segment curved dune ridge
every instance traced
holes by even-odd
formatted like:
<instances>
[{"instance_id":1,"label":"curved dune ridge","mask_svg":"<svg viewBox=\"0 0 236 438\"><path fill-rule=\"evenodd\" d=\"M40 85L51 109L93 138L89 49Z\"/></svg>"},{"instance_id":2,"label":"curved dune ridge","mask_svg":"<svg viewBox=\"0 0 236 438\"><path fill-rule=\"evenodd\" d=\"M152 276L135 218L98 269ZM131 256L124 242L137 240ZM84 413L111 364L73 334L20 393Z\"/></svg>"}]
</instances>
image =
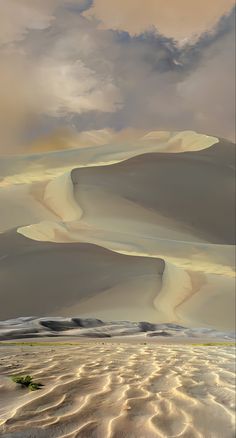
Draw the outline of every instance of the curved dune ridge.
<instances>
[{"instance_id":1,"label":"curved dune ridge","mask_svg":"<svg viewBox=\"0 0 236 438\"><path fill-rule=\"evenodd\" d=\"M233 330L234 318L234 278L217 274L208 274L183 268L157 258L124 255L108 250L93 244L72 242L60 244L33 241L12 231L0 235L1 279L1 291L7 290L8 294L4 298L4 306L0 310L0 319L34 314L45 315L76 315L90 316L108 319L146 320L153 322L176 322L193 326L210 326L225 330ZM211 315L206 311L211 305ZM47 288L50 284L50 294ZM224 295L221 294L224 287Z\"/></svg>"},{"instance_id":2,"label":"curved dune ridge","mask_svg":"<svg viewBox=\"0 0 236 438\"><path fill-rule=\"evenodd\" d=\"M179 153L186 151L196 151L207 148L219 142L219 139L215 137L197 133L193 131L171 132L166 132L154 131L150 133L133 132L127 136L126 132L120 135L107 130L103 130L103 134L100 130L83 133L77 141L79 147L60 151L27 155L9 156L1 156L0 169L0 175L2 179L0 186L5 187L12 184L18 184L30 182L46 180L63 173L76 167L99 166L103 164L108 164L119 162L138 155L149 152L165 152L170 153L174 152Z\"/></svg>"},{"instance_id":3,"label":"curved dune ridge","mask_svg":"<svg viewBox=\"0 0 236 438\"><path fill-rule=\"evenodd\" d=\"M180 323L195 327L203 326L226 330L234 329L234 245L235 240L234 209L234 168L235 148L233 144L211 137L187 131L182 133L151 132L133 141L110 142L82 147L77 150L8 159L0 193L0 198L3 205L0 265L0 291L9 290L4 307L1 311L1 318L30 314L70 315L74 313L107 319L129 319ZM27 179L14 178L13 166ZM31 180L30 173L36 169L37 181ZM71 167L72 171L68 171L72 159L79 164ZM12 299L16 304L13 316L11 308ZM47 291L50 283L50 297Z\"/></svg>"},{"instance_id":4,"label":"curved dune ridge","mask_svg":"<svg viewBox=\"0 0 236 438\"><path fill-rule=\"evenodd\" d=\"M163 345L158 348L153 344L116 344L87 342L79 345L35 346L10 346L1 346L0 352L2 364L2 383L0 390L4 397L4 402L0 397L0 430L2 438L19 437L68 437L117 437L126 436L156 438L163 438L172 436L230 438L234 435L234 410L235 406L234 385L234 348L229 346L221 347L206 347L186 345ZM20 388L8 378L9 374L26 374L30 371L35 379L45 385L42 390L32 393Z\"/></svg>"},{"instance_id":5,"label":"curved dune ridge","mask_svg":"<svg viewBox=\"0 0 236 438\"><path fill-rule=\"evenodd\" d=\"M82 215L82 210L76 202L74 198L73 187L70 173L65 173L51 181L46 185L44 193L43 198L45 205L64 221L70 221L79 220Z\"/></svg>"}]
</instances>

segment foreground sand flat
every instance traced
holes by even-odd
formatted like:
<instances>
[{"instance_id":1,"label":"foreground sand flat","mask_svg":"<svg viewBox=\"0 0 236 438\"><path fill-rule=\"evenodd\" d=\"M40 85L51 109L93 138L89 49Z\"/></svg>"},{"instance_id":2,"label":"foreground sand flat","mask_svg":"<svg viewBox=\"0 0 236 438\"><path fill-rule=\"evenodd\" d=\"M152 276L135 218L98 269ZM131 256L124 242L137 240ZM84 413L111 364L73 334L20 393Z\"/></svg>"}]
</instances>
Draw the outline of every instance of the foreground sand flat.
<instances>
[{"instance_id":1,"label":"foreground sand flat","mask_svg":"<svg viewBox=\"0 0 236 438\"><path fill-rule=\"evenodd\" d=\"M225 345L214 346L174 344L130 343L85 341L77 344L59 343L23 345L0 345L0 435L4 438L48 438L73 438L77 437L96 438L146 438L163 437L208 438L234 438L234 405L235 401L234 384L235 350L233 346ZM8 378L13 374L31 374L35 380L46 385L43 390L32 392L21 388Z\"/></svg>"}]
</instances>

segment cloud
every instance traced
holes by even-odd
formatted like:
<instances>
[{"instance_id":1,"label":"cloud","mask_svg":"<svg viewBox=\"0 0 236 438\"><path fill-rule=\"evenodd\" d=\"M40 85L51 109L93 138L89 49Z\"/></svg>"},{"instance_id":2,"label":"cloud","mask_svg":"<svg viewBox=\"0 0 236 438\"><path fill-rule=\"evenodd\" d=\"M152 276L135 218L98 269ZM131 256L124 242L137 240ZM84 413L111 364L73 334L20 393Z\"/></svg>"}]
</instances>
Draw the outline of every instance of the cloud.
<instances>
[{"instance_id":1,"label":"cloud","mask_svg":"<svg viewBox=\"0 0 236 438\"><path fill-rule=\"evenodd\" d=\"M22 55L12 51L8 53L2 53L0 59L0 149L5 152L9 149L15 150L15 143L17 149L21 134L29 129L30 125L33 125L40 113L44 104L41 92L36 80L37 73L34 66Z\"/></svg>"},{"instance_id":2,"label":"cloud","mask_svg":"<svg viewBox=\"0 0 236 438\"><path fill-rule=\"evenodd\" d=\"M98 76L95 71L85 66L81 60L60 62L45 58L39 67L41 79L46 93L48 97L48 104L44 111L49 115L58 116L63 116L72 113L79 114L93 110L107 112L114 112L119 105L120 98L118 90L113 84L111 78L107 77L104 79Z\"/></svg>"},{"instance_id":3,"label":"cloud","mask_svg":"<svg viewBox=\"0 0 236 438\"><path fill-rule=\"evenodd\" d=\"M0 0L1 19L0 34L0 44L6 44L24 39L24 38L28 31L33 30L43 30L49 27L51 23L55 18L53 14L56 8L56 4L55 0L47 0L47 2L43 2L40 0Z\"/></svg>"},{"instance_id":4,"label":"cloud","mask_svg":"<svg viewBox=\"0 0 236 438\"><path fill-rule=\"evenodd\" d=\"M38 139L62 132L64 139L68 131L68 140L63 143L71 145L70 132L94 130L112 129L116 131L129 129L156 130L197 130L214 135L234 138L234 110L233 106L234 80L234 26L232 13L220 20L217 26L199 39L184 46L176 45L174 40L155 31L151 31L133 36L126 32L111 30L101 30L97 21L83 16L83 11L91 6L91 1L63 0L53 0L46 2L35 0L0 0L1 11L0 24L0 153L15 153L32 150L33 144L39 146ZM7 22L2 26L3 18ZM47 144L44 149L51 149Z\"/></svg>"},{"instance_id":5,"label":"cloud","mask_svg":"<svg viewBox=\"0 0 236 438\"><path fill-rule=\"evenodd\" d=\"M96 57L97 46L95 38L91 36L85 25L85 20L69 8L73 2L66 3L67 9L61 0L57 3L51 1L45 8L36 0L19 2L15 0L9 0L9 3L5 2L1 3L3 13L0 20L10 20L12 14L13 22L3 28L0 37L0 44L2 44L0 66L0 147L3 152L15 152L19 149L24 148L23 144L28 135L29 130L37 130L37 124L41 116L50 116L56 118L70 118L71 114L79 114L92 111L112 112L121 106L121 97L118 89L113 82L113 78L105 66L102 68L94 62L87 62L89 57ZM83 10L85 2L76 2L76 6ZM54 12L55 16L48 14Z\"/></svg>"},{"instance_id":6,"label":"cloud","mask_svg":"<svg viewBox=\"0 0 236 438\"><path fill-rule=\"evenodd\" d=\"M216 135L229 138L235 140L235 61L234 52L235 46L233 33L230 33L206 49L196 69L176 86L180 100L184 102L185 108L189 110L192 119L191 124L194 125L196 130L204 131Z\"/></svg>"}]
</instances>

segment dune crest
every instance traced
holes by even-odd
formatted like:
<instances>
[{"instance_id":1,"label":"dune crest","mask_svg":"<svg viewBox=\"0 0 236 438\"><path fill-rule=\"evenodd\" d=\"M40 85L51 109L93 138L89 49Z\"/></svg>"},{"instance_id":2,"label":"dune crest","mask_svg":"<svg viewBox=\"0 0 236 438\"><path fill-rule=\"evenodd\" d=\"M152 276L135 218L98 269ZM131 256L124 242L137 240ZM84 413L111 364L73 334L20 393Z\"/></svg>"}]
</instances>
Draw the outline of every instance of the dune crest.
<instances>
[{"instance_id":1,"label":"dune crest","mask_svg":"<svg viewBox=\"0 0 236 438\"><path fill-rule=\"evenodd\" d=\"M191 295L192 291L192 285L191 280L189 274L185 270L178 268L169 262L165 264L165 269L163 274L162 287L160 291L157 295L154 300L154 306L162 313L174 321L178 320L178 316L176 314L176 308L185 300Z\"/></svg>"},{"instance_id":2,"label":"dune crest","mask_svg":"<svg viewBox=\"0 0 236 438\"><path fill-rule=\"evenodd\" d=\"M69 172L55 178L46 185L43 197L46 206L60 217L64 221L70 221L79 220L82 215L82 211L79 206L75 201L73 191L74 187L71 178L71 173Z\"/></svg>"},{"instance_id":3,"label":"dune crest","mask_svg":"<svg viewBox=\"0 0 236 438\"><path fill-rule=\"evenodd\" d=\"M73 148L64 150L39 153L28 155L5 156L1 157L0 168L0 187L7 187L13 184L29 184L38 181L42 181L49 180L71 170L76 167L83 167L107 165L123 161L141 154L153 152L180 153L191 151L198 151L202 149L206 149L218 143L219 139L215 137L197 133L193 131L167 131L163 132L155 131L150 133L144 132L130 135L126 132L118 134L112 132L104 133L93 131L81 134L78 140L78 148Z\"/></svg>"},{"instance_id":4,"label":"dune crest","mask_svg":"<svg viewBox=\"0 0 236 438\"><path fill-rule=\"evenodd\" d=\"M234 278L225 275L211 274L199 270L194 271L195 281L192 281L193 273L189 270L191 265L183 267L167 262L161 258L136 255L128 255L108 250L93 244L73 242L59 243L35 241L13 232L0 236L0 268L1 290L8 290L4 308L0 310L0 318L10 317L12 313L12 300L15 304L15 316L36 313L55 315L61 314L69 316L79 314L84 317L91 317L116 320L123 319L138 321L142 319L152 322L174 322L195 327L203 326L215 328L221 330L234 330ZM207 310L210 305L211 313L207 316ZM50 283L50 295L47 287ZM71 284L68 289L68 278ZM21 291L19 295L19 286Z\"/></svg>"}]
</instances>

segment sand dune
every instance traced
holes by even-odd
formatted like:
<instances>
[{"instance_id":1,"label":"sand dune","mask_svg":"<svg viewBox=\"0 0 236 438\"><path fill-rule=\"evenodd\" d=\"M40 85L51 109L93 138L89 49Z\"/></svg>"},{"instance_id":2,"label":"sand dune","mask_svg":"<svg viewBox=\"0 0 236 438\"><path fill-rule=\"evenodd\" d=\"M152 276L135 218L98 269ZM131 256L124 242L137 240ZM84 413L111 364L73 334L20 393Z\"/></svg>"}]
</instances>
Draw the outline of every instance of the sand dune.
<instances>
[{"instance_id":1,"label":"sand dune","mask_svg":"<svg viewBox=\"0 0 236 438\"><path fill-rule=\"evenodd\" d=\"M88 244L56 244L35 242L13 232L0 236L1 259L0 264L0 286L1 300L4 304L0 311L0 318L5 319L6 317L37 314L42 315L48 315L59 314L68 315L77 313L84 314L87 302L96 296L94 303L89 308L89 312L93 315L97 312L98 316L104 316L103 312L110 311L112 317L122 318L122 314L126 312L126 297L129 302L128 309L132 318L132 304L134 314L137 309L142 319L142 312L147 313L151 320L155 319L155 308L152 303L161 286L161 280L165 263L161 260L127 256L114 253L103 248ZM104 303L104 309L99 307L99 299L106 292L108 296L107 304ZM120 302L119 307L115 307L116 294ZM131 293L132 283L135 283L135 290ZM127 297L129 289L131 295Z\"/></svg>"},{"instance_id":2,"label":"sand dune","mask_svg":"<svg viewBox=\"0 0 236 438\"><path fill-rule=\"evenodd\" d=\"M110 166L73 170L72 179L75 186L75 197L84 212L85 218L88 222L91 214L94 222L101 220L101 216L109 218L110 227L112 227L112 213L108 214L109 203L116 207L114 215L122 208L122 219L131 219L146 223L150 226L154 223L167 229L170 234L176 229L191 236L192 241L200 239L214 243L231 244L235 242L234 181L234 171L218 159L219 152L222 147L218 145L204 151L179 154L147 154ZM140 207L140 218L135 210L136 204ZM230 156L233 164L232 149L229 149ZM141 212L145 209L146 217ZM158 236L158 231L152 237Z\"/></svg>"},{"instance_id":3,"label":"sand dune","mask_svg":"<svg viewBox=\"0 0 236 438\"><path fill-rule=\"evenodd\" d=\"M114 165L74 169L70 180L69 173L46 184L41 201L44 206L57 216L58 220L47 220L18 229L18 233L35 240L66 243L79 242L89 242L123 254L164 260L166 267L161 289L154 300L154 307L159 311L155 315L162 321L175 321L195 325L209 325L219 329L233 329L235 322L234 308L235 304L235 282L234 278L235 250L233 245L235 237L234 186L234 146L220 142L216 146L192 152L178 153L160 153L144 154ZM100 293L98 301L95 295L89 298L86 303L81 303L77 309L84 314L89 315L93 308L97 308L99 317L107 319L123 316L117 311L120 302L127 301L126 312L122 304L125 319L128 314L135 320L142 319L140 303L134 308L131 303L135 301L136 292L141 286L146 292L145 279L143 284L133 278L123 289L123 294L113 285L111 290ZM154 321L155 316L151 311L145 318ZM69 306L66 311L74 311ZM129 289L129 301L126 293Z\"/></svg>"},{"instance_id":4,"label":"sand dune","mask_svg":"<svg viewBox=\"0 0 236 438\"><path fill-rule=\"evenodd\" d=\"M55 213L64 222L80 220L80 225L99 229L108 232L115 229L119 232L124 232L142 236L149 235L153 238L160 238L174 240L231 245L235 242L234 179L234 172L232 168L234 161L234 146L220 144L202 151L173 154L158 153L142 155L114 165L94 167L73 170L72 177L74 197L70 186L69 175L60 176L46 185L41 201L45 207ZM36 238L40 228L33 226L29 229L19 231L29 237ZM44 240L54 240L46 235ZM45 226L43 222L41 229L42 235ZM225 150L223 160L221 153ZM46 214L44 220L49 220Z\"/></svg>"},{"instance_id":5,"label":"sand dune","mask_svg":"<svg viewBox=\"0 0 236 438\"><path fill-rule=\"evenodd\" d=\"M70 150L3 158L0 163L0 320L0 386L0 435L4 438L89 438L145 438L182 436L186 438L232 438L235 432L233 411L235 402L233 380L235 351L233 347L235 324L235 187L234 182L235 146L227 141L189 131L181 132L142 132L134 139L130 133L116 133L106 131L85 133L79 139L78 147ZM30 393L16 386L8 377L13 374L30 374L45 385L41 390ZM218 341L224 344L216 346L195 346L191 344ZM20 338L27 338L31 346L20 343Z\"/></svg>"},{"instance_id":6,"label":"sand dune","mask_svg":"<svg viewBox=\"0 0 236 438\"><path fill-rule=\"evenodd\" d=\"M22 315L68 315L109 319L123 319L139 321L144 319L151 322L169 322L186 323L190 326L208 326L223 330L234 330L234 279L225 275L220 277L221 283L217 275L211 277L182 268L157 258L130 256L110 251L92 244L78 243L67 243L59 244L34 241L13 232L1 234L0 284L1 298L5 302L0 311L0 317L4 319ZM224 296L221 294L224 287ZM206 310L210 307L211 313Z\"/></svg>"},{"instance_id":7,"label":"sand dune","mask_svg":"<svg viewBox=\"0 0 236 438\"><path fill-rule=\"evenodd\" d=\"M8 291L0 317L4 319L13 316L32 314L92 316L107 319L130 319L137 321L144 319L154 322L175 322L195 326L213 327L220 330L232 330L235 324L234 305L235 228L234 221L234 166L235 148L232 144L209 137L187 132L183 133L148 133L136 142L125 144L87 146L79 150L62 152L9 159L5 171L9 176L13 167L24 170L40 169L40 163L49 169L43 173L43 179L37 182L26 179L23 185L8 179L9 185L3 185L0 191L4 214L0 219L3 232L1 236L0 289L2 297ZM86 157L86 165L96 163L95 167L75 168L70 172L61 167L63 158L67 157L64 164L68 166L77 153L81 164ZM54 161L54 179L50 173ZM145 149L148 154L136 155ZM17 230L5 231L14 225ZM108 163L123 159L118 164Z\"/></svg>"},{"instance_id":8,"label":"sand dune","mask_svg":"<svg viewBox=\"0 0 236 438\"><path fill-rule=\"evenodd\" d=\"M1 207L0 226L0 232L3 233L3 232L22 225L28 225L40 221L48 220L54 222L60 218L54 214L52 210L47 209L40 201L42 195L45 189L45 182L34 186L27 184L10 185L0 189L0 203ZM32 194L37 192L37 200Z\"/></svg>"},{"instance_id":9,"label":"sand dune","mask_svg":"<svg viewBox=\"0 0 236 438\"><path fill-rule=\"evenodd\" d=\"M200 150L218 142L217 138L195 133L191 131L177 132L164 132L140 133L138 137L128 136L117 136L109 132L101 134L100 132L85 133L81 138L80 147L63 151L39 154L0 157L0 201L2 214L0 220L0 232L19 226L27 225L44 220L55 220L55 216L47 201L47 196L44 192L48 183L56 177L61 181L63 175L77 167L109 165L148 152L155 152L180 153L191 150ZM72 198L64 207L64 211L73 208L69 204L73 204ZM68 178L64 185L68 187ZM60 189L66 193L61 184ZM57 196L54 189L54 198ZM55 212L57 218L57 207Z\"/></svg>"},{"instance_id":10,"label":"sand dune","mask_svg":"<svg viewBox=\"0 0 236 438\"><path fill-rule=\"evenodd\" d=\"M23 183L37 181L57 175L75 167L81 167L95 165L109 164L127 159L148 152L180 152L192 150L199 150L207 148L219 142L219 139L215 137L197 133L193 131L171 132L166 131L162 132L156 131L149 133L142 132L137 135L119 135L107 132L101 135L101 131L93 131L81 134L81 138L77 142L79 147L60 151L27 155L9 156L1 156L0 169L0 186L5 186L14 183Z\"/></svg>"},{"instance_id":11,"label":"sand dune","mask_svg":"<svg viewBox=\"0 0 236 438\"><path fill-rule=\"evenodd\" d=\"M233 379L235 351L233 347L206 347L183 345L129 344L121 343L91 342L78 345L54 346L0 346L0 352L2 365L1 394L0 400L1 436L5 438L33 437L42 438L77 437L118 438L122 437L145 438L160 438L178 436L197 438L201 437L230 438L234 437L234 413L235 403ZM16 386L8 377L13 374L26 374L30 372L35 379L45 385L42 390L31 393Z\"/></svg>"}]
</instances>

